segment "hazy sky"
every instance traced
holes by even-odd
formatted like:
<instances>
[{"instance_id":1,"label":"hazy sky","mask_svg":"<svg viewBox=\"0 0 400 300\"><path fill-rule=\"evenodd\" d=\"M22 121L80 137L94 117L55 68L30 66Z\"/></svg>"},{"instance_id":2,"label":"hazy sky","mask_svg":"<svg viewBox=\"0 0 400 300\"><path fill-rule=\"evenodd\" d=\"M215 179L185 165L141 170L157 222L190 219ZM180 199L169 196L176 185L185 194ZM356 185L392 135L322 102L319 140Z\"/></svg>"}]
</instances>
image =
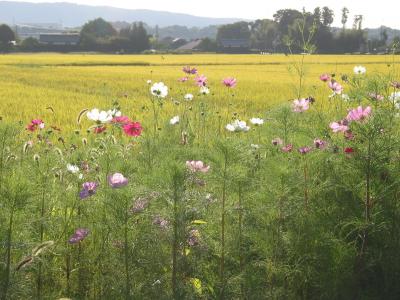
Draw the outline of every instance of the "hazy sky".
<instances>
[{"instance_id":1,"label":"hazy sky","mask_svg":"<svg viewBox=\"0 0 400 300\"><path fill-rule=\"evenodd\" d=\"M24 2L69 2L92 5L104 5L124 8L161 10L166 11L187 13L200 16L217 17L236 17L249 19L266 18L272 18L273 13L277 10L283 8L293 8L301 10L303 6L311 12L316 6L328 6L335 11L335 21L334 25L340 25L341 14L340 9L345 6L350 10L349 27L352 22L353 14L360 14L364 16L364 27L376 27L382 24L391 27L400 28L400 20L399 15L400 1L396 0L337 0L333 1L321 0L282 0L278 1L270 0L149 0L145 1L141 0L115 0L111 1L103 0L67 0L63 1L43 0L13 0Z\"/></svg>"}]
</instances>

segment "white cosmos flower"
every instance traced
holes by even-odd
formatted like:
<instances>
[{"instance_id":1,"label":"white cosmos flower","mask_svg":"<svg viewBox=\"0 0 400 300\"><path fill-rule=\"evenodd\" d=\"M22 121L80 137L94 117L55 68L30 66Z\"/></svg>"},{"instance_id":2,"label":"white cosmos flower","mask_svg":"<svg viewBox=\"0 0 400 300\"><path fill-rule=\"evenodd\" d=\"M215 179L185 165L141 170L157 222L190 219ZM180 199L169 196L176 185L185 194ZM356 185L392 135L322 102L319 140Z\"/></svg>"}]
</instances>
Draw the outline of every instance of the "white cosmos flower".
<instances>
[{"instance_id":1,"label":"white cosmos flower","mask_svg":"<svg viewBox=\"0 0 400 300\"><path fill-rule=\"evenodd\" d=\"M180 121L180 117L179 116L175 116L170 120L170 124L173 125L179 124Z\"/></svg>"},{"instance_id":2,"label":"white cosmos flower","mask_svg":"<svg viewBox=\"0 0 400 300\"><path fill-rule=\"evenodd\" d=\"M70 164L67 164L67 169L70 173L74 174L78 173L80 169L79 168L78 166Z\"/></svg>"},{"instance_id":3,"label":"white cosmos flower","mask_svg":"<svg viewBox=\"0 0 400 300\"><path fill-rule=\"evenodd\" d=\"M193 94L188 93L188 95L187 93L184 97L185 100L189 101L193 100L194 97Z\"/></svg>"},{"instance_id":4,"label":"white cosmos flower","mask_svg":"<svg viewBox=\"0 0 400 300\"><path fill-rule=\"evenodd\" d=\"M257 150L261 147L257 144L252 144L250 145L252 149Z\"/></svg>"},{"instance_id":5,"label":"white cosmos flower","mask_svg":"<svg viewBox=\"0 0 400 300\"><path fill-rule=\"evenodd\" d=\"M147 80L146 82L149 86L152 82L152 80Z\"/></svg>"},{"instance_id":6,"label":"white cosmos flower","mask_svg":"<svg viewBox=\"0 0 400 300\"><path fill-rule=\"evenodd\" d=\"M389 97L389 99L393 101L393 100L396 101L400 101L400 92L393 92Z\"/></svg>"},{"instance_id":7,"label":"white cosmos flower","mask_svg":"<svg viewBox=\"0 0 400 300\"><path fill-rule=\"evenodd\" d=\"M210 92L209 88L205 86L202 86L200 89L200 94L205 95L209 94Z\"/></svg>"},{"instance_id":8,"label":"white cosmos flower","mask_svg":"<svg viewBox=\"0 0 400 300\"><path fill-rule=\"evenodd\" d=\"M366 73L366 69L365 67L360 65L361 66L355 66L353 70L356 75L361 75Z\"/></svg>"},{"instance_id":9,"label":"white cosmos flower","mask_svg":"<svg viewBox=\"0 0 400 300\"><path fill-rule=\"evenodd\" d=\"M227 125L226 124L226 129L231 132L245 132L249 131L250 127L248 126L247 125L245 121L243 121L236 119L238 120L235 120L231 123Z\"/></svg>"},{"instance_id":10,"label":"white cosmos flower","mask_svg":"<svg viewBox=\"0 0 400 300\"><path fill-rule=\"evenodd\" d=\"M113 117L120 117L122 115L121 111L118 111L118 110L114 108L115 109L109 110L106 112Z\"/></svg>"},{"instance_id":11,"label":"white cosmos flower","mask_svg":"<svg viewBox=\"0 0 400 300\"><path fill-rule=\"evenodd\" d=\"M162 82L158 82L160 83L155 83L151 86L150 90L151 94L159 98L165 98L168 94L168 87Z\"/></svg>"},{"instance_id":12,"label":"white cosmos flower","mask_svg":"<svg viewBox=\"0 0 400 300\"><path fill-rule=\"evenodd\" d=\"M263 124L264 124L264 120L260 118L253 118L249 120L251 121L250 122L254 125L259 126Z\"/></svg>"},{"instance_id":13,"label":"white cosmos flower","mask_svg":"<svg viewBox=\"0 0 400 300\"><path fill-rule=\"evenodd\" d=\"M347 101L351 100L350 99L350 97L346 94L342 94L341 96L342 100Z\"/></svg>"},{"instance_id":14,"label":"white cosmos flower","mask_svg":"<svg viewBox=\"0 0 400 300\"><path fill-rule=\"evenodd\" d=\"M107 123L111 121L113 117L109 112L103 111L99 111L99 109L95 108L88 112L87 115L88 119L96 122Z\"/></svg>"}]
</instances>

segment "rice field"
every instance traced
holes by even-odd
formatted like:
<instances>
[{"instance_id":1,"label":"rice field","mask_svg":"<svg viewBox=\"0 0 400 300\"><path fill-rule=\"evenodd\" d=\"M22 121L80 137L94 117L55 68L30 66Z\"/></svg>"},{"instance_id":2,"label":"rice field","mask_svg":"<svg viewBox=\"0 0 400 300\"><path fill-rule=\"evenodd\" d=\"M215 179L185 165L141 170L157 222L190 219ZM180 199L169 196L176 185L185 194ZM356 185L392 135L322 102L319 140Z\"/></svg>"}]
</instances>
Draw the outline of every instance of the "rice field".
<instances>
[{"instance_id":1,"label":"rice field","mask_svg":"<svg viewBox=\"0 0 400 300\"><path fill-rule=\"evenodd\" d=\"M399 299L400 249L400 76L397 56L239 55L161 55L29 54L0 55L0 299L256 299Z\"/></svg>"},{"instance_id":2,"label":"rice field","mask_svg":"<svg viewBox=\"0 0 400 300\"><path fill-rule=\"evenodd\" d=\"M177 81L183 76L182 66L196 66L201 74L205 74L209 79L212 96L207 101L217 110L225 109L225 105L220 105L229 92L220 88L222 78L229 76L237 78L240 87L234 91L235 96L230 98L232 109L245 116L266 111L276 105L297 97L298 76L293 67L293 63L301 61L301 56L267 55L181 55L152 56L146 55L125 56L105 55L80 55L40 54L24 55L0 55L0 97L1 101L0 116L9 121L25 121L35 115L43 115L59 126L72 128L76 117L83 108L110 106L113 101L117 100L132 113L145 120L149 117L141 110L148 101L148 89L146 85L147 79L154 82L163 81L175 91L171 96L177 100L186 93L198 94L198 88L193 84L182 84ZM314 81L323 72L340 74L352 73L352 69L355 64L366 65L371 72L386 73L389 65L393 65L393 60L398 61L399 57L385 56L306 56L305 61L305 94L316 96L325 96L330 92ZM172 105L166 108L167 112L174 109ZM53 114L47 107L52 107L55 113Z\"/></svg>"}]
</instances>

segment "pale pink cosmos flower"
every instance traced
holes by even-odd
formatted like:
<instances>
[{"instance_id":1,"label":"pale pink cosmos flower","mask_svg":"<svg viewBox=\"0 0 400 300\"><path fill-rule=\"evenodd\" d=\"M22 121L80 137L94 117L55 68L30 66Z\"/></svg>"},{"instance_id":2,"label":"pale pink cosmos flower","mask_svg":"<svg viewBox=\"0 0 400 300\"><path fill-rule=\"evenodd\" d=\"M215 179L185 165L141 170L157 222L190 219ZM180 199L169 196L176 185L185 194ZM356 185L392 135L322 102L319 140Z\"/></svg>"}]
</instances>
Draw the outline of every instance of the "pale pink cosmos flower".
<instances>
[{"instance_id":1,"label":"pale pink cosmos flower","mask_svg":"<svg viewBox=\"0 0 400 300\"><path fill-rule=\"evenodd\" d=\"M293 145L291 144L289 144L281 148L281 151L287 153L292 151L293 147Z\"/></svg>"},{"instance_id":2,"label":"pale pink cosmos flower","mask_svg":"<svg viewBox=\"0 0 400 300\"><path fill-rule=\"evenodd\" d=\"M232 77L227 77L229 78L225 78L222 82L225 86L229 88L233 88L237 85L237 81L236 79Z\"/></svg>"},{"instance_id":3,"label":"pale pink cosmos flower","mask_svg":"<svg viewBox=\"0 0 400 300\"><path fill-rule=\"evenodd\" d=\"M369 114L370 116L372 110L370 106L367 106L364 110L362 106L358 106L357 108L350 110L346 118L349 122L354 121L362 121L369 117Z\"/></svg>"},{"instance_id":4,"label":"pale pink cosmos flower","mask_svg":"<svg viewBox=\"0 0 400 300\"><path fill-rule=\"evenodd\" d=\"M334 122L330 123L329 127L331 128L334 133L343 132L349 131L348 122L347 120L340 120L342 121Z\"/></svg>"},{"instance_id":5,"label":"pale pink cosmos flower","mask_svg":"<svg viewBox=\"0 0 400 300\"><path fill-rule=\"evenodd\" d=\"M187 77L183 77L178 80L180 82L187 82L189 78Z\"/></svg>"},{"instance_id":6,"label":"pale pink cosmos flower","mask_svg":"<svg viewBox=\"0 0 400 300\"><path fill-rule=\"evenodd\" d=\"M125 186L128 184L128 179L124 177L121 173L116 173L112 175L111 174L108 178L108 181L109 185L113 188L117 188Z\"/></svg>"},{"instance_id":7,"label":"pale pink cosmos flower","mask_svg":"<svg viewBox=\"0 0 400 300\"><path fill-rule=\"evenodd\" d=\"M316 148L321 150L326 148L327 144L327 142L323 140L319 139L314 139L314 144L315 148Z\"/></svg>"},{"instance_id":8,"label":"pale pink cosmos flower","mask_svg":"<svg viewBox=\"0 0 400 300\"><path fill-rule=\"evenodd\" d=\"M206 173L209 171L210 167L211 166L206 165L204 162L200 161L186 161L186 165L189 170L193 172L199 172Z\"/></svg>"},{"instance_id":9,"label":"pale pink cosmos flower","mask_svg":"<svg viewBox=\"0 0 400 300\"><path fill-rule=\"evenodd\" d=\"M207 84L207 77L203 76L205 75L199 75L201 76L197 76L195 79L196 84L200 87L208 85Z\"/></svg>"},{"instance_id":10,"label":"pale pink cosmos flower","mask_svg":"<svg viewBox=\"0 0 400 300\"><path fill-rule=\"evenodd\" d=\"M275 146L281 145L283 144L283 140L279 138L276 138L272 140L272 144Z\"/></svg>"},{"instance_id":11,"label":"pale pink cosmos flower","mask_svg":"<svg viewBox=\"0 0 400 300\"><path fill-rule=\"evenodd\" d=\"M320 77L319 77L321 81L326 82L330 80L331 79L330 75L325 73L325 74L320 75Z\"/></svg>"},{"instance_id":12,"label":"pale pink cosmos flower","mask_svg":"<svg viewBox=\"0 0 400 300\"><path fill-rule=\"evenodd\" d=\"M332 80L328 82L329 89L330 88L333 92L335 94L341 94L343 92L343 88L341 84L340 84L334 80Z\"/></svg>"},{"instance_id":13,"label":"pale pink cosmos flower","mask_svg":"<svg viewBox=\"0 0 400 300\"><path fill-rule=\"evenodd\" d=\"M131 122L129 118L130 117L124 116L118 116L120 117L115 117L110 121L113 123L122 124L126 124Z\"/></svg>"},{"instance_id":14,"label":"pale pink cosmos flower","mask_svg":"<svg viewBox=\"0 0 400 300\"><path fill-rule=\"evenodd\" d=\"M292 110L299 113L303 112L309 109L309 104L310 104L309 100L303 98L301 99L295 99L292 104Z\"/></svg>"},{"instance_id":15,"label":"pale pink cosmos flower","mask_svg":"<svg viewBox=\"0 0 400 300\"><path fill-rule=\"evenodd\" d=\"M309 153L312 149L311 147L305 146L306 147L302 147L298 149L299 153L301 154L305 154Z\"/></svg>"}]
</instances>

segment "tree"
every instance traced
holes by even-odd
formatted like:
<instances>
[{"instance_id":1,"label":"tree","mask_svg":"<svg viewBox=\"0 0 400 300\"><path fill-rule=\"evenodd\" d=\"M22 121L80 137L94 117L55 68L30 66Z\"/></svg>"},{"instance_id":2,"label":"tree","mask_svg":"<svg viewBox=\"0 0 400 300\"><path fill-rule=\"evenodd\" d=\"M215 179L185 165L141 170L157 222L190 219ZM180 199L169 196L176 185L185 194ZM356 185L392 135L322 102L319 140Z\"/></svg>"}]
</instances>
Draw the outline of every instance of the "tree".
<instances>
[{"instance_id":1,"label":"tree","mask_svg":"<svg viewBox=\"0 0 400 300\"><path fill-rule=\"evenodd\" d=\"M343 30L345 30L348 19L348 15L349 11L346 7L343 7L342 10L342 17L341 21Z\"/></svg>"},{"instance_id":2,"label":"tree","mask_svg":"<svg viewBox=\"0 0 400 300\"><path fill-rule=\"evenodd\" d=\"M37 51L40 49L40 45L39 41L36 38L30 37L28 38L27 38L22 41L20 46L22 50L27 51Z\"/></svg>"},{"instance_id":3,"label":"tree","mask_svg":"<svg viewBox=\"0 0 400 300\"><path fill-rule=\"evenodd\" d=\"M356 15L354 16L353 29L362 30L362 27L363 15Z\"/></svg>"},{"instance_id":4,"label":"tree","mask_svg":"<svg viewBox=\"0 0 400 300\"><path fill-rule=\"evenodd\" d=\"M325 6L322 10L322 24L327 27L328 27L333 23L334 19L334 12L329 7Z\"/></svg>"},{"instance_id":5,"label":"tree","mask_svg":"<svg viewBox=\"0 0 400 300\"><path fill-rule=\"evenodd\" d=\"M318 24L321 24L322 15L320 7L316 7L314 10L314 14L313 12L314 21Z\"/></svg>"},{"instance_id":6,"label":"tree","mask_svg":"<svg viewBox=\"0 0 400 300\"><path fill-rule=\"evenodd\" d=\"M223 25L218 28L217 37L217 41L221 41L223 39L249 39L251 35L251 33L249 28L249 24L246 22L238 22L231 24Z\"/></svg>"},{"instance_id":7,"label":"tree","mask_svg":"<svg viewBox=\"0 0 400 300\"><path fill-rule=\"evenodd\" d=\"M15 40L15 35L13 31L8 25L4 24L3 24L1 25L0 26L0 50L5 51L6 51L10 50L11 46L10 42Z\"/></svg>"},{"instance_id":8,"label":"tree","mask_svg":"<svg viewBox=\"0 0 400 300\"><path fill-rule=\"evenodd\" d=\"M129 40L129 44L127 50L131 52L141 52L150 48L150 46L149 37L145 28L142 22L138 22L140 23L133 23L130 27L122 29L120 32L120 36L125 38Z\"/></svg>"},{"instance_id":9,"label":"tree","mask_svg":"<svg viewBox=\"0 0 400 300\"><path fill-rule=\"evenodd\" d=\"M83 47L88 50L102 50L103 47L111 37L117 36L117 32L112 25L103 19L99 18L94 20L90 21L83 26L80 34L81 36L80 42Z\"/></svg>"}]
</instances>

